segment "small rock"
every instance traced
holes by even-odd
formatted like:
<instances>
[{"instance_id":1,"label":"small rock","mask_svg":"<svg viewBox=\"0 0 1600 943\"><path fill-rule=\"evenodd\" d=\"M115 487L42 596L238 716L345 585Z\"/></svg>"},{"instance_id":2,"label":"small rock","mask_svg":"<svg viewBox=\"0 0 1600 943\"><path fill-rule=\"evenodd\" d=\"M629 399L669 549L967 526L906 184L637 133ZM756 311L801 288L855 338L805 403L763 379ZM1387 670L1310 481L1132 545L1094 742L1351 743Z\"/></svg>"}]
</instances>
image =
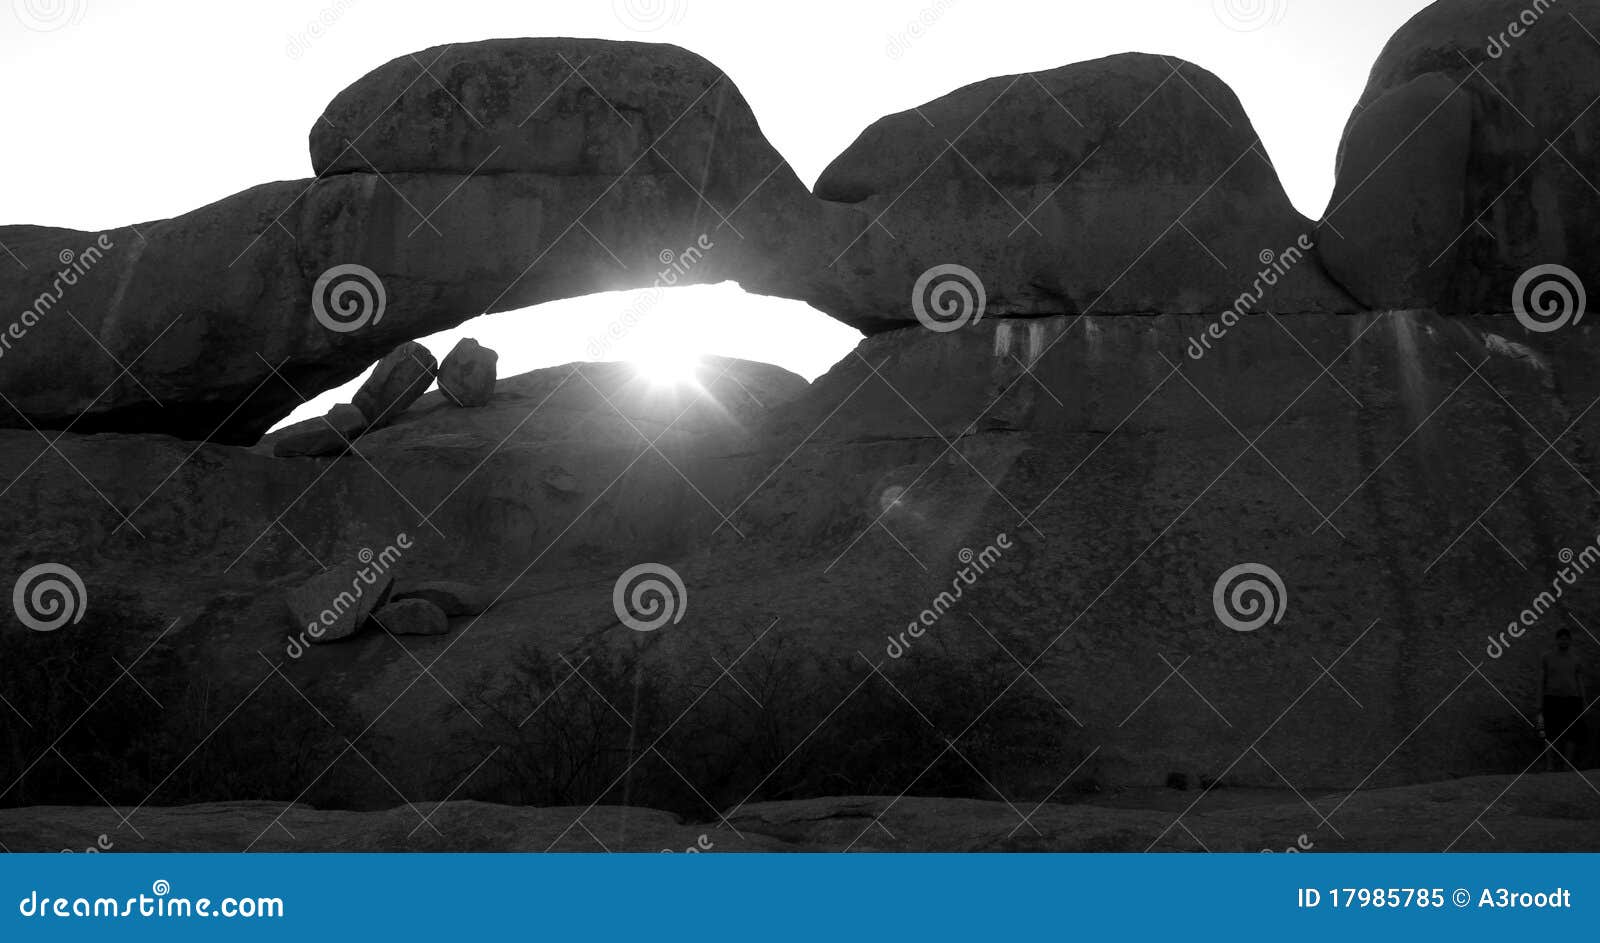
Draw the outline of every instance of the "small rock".
<instances>
[{"instance_id":1,"label":"small rock","mask_svg":"<svg viewBox=\"0 0 1600 943\"><path fill-rule=\"evenodd\" d=\"M448 617L479 615L488 609L494 601L496 593L481 587L457 581L429 581L402 585L392 596L397 601L416 599L425 600L442 610Z\"/></svg>"},{"instance_id":2,"label":"small rock","mask_svg":"<svg viewBox=\"0 0 1600 943\"><path fill-rule=\"evenodd\" d=\"M438 606L424 598L409 598L389 603L373 614L373 620L380 628L394 635L440 635L448 632L448 621L445 612Z\"/></svg>"},{"instance_id":3,"label":"small rock","mask_svg":"<svg viewBox=\"0 0 1600 943\"><path fill-rule=\"evenodd\" d=\"M437 372L437 362L427 348L417 342L407 342L394 349L379 362L372 373L353 398L353 404L370 422L370 429L377 429L392 422L429 388Z\"/></svg>"},{"instance_id":4,"label":"small rock","mask_svg":"<svg viewBox=\"0 0 1600 943\"><path fill-rule=\"evenodd\" d=\"M370 582L362 577L362 571L373 574L372 567L359 568L353 564L343 564L328 569L287 592L286 601L296 635L303 634L309 642L324 643L338 640L354 635L375 609L387 602L392 585L392 575L384 572L374 574Z\"/></svg>"},{"instance_id":5,"label":"small rock","mask_svg":"<svg viewBox=\"0 0 1600 943\"><path fill-rule=\"evenodd\" d=\"M351 404L340 404L333 407L321 420L307 425L306 430L287 434L274 444L273 453L275 457L333 457L343 454L348 447L348 443L356 440L367 428L367 422L363 414Z\"/></svg>"},{"instance_id":6,"label":"small rock","mask_svg":"<svg viewBox=\"0 0 1600 943\"><path fill-rule=\"evenodd\" d=\"M478 407L486 405L494 395L497 376L498 353L479 344L474 338L464 338L454 347L441 363L438 373L438 387L447 400L460 407Z\"/></svg>"}]
</instances>

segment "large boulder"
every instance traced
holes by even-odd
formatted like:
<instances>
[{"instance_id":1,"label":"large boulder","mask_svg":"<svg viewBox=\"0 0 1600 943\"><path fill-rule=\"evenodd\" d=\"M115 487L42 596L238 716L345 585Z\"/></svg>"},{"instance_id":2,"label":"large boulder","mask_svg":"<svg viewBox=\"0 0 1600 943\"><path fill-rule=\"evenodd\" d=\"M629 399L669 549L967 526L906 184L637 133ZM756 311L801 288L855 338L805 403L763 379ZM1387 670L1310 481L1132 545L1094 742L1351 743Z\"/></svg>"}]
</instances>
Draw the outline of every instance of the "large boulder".
<instances>
[{"instance_id":1,"label":"large boulder","mask_svg":"<svg viewBox=\"0 0 1600 943\"><path fill-rule=\"evenodd\" d=\"M290 630L309 643L326 643L350 637L360 630L374 611L385 604L393 583L393 576L373 559L359 563L347 563L335 565L287 591L285 599L291 620Z\"/></svg>"},{"instance_id":2,"label":"large boulder","mask_svg":"<svg viewBox=\"0 0 1600 943\"><path fill-rule=\"evenodd\" d=\"M1518 279L1536 266L1564 265L1592 290L1600 281L1600 248L1593 238L1600 225L1600 110L1592 107L1600 92L1600 0L1578 0L1553 6L1510 0L1440 0L1416 15L1393 36L1377 60L1341 143L1336 189L1319 237L1330 271L1365 304L1382 309L1423 305L1457 313L1512 311Z\"/></svg>"},{"instance_id":3,"label":"large boulder","mask_svg":"<svg viewBox=\"0 0 1600 943\"><path fill-rule=\"evenodd\" d=\"M854 204L879 224L861 226L837 247L839 265L856 274L885 322L914 323L913 291L924 272L947 263L966 267L983 282L987 314L1032 316L1079 313L1205 313L1232 308L1243 292L1256 290L1252 310L1343 311L1354 304L1325 277L1301 240L1310 241L1313 226L1292 207L1242 105L1222 80L1189 62L1131 53L1041 72L984 80L873 124L819 177L815 193L823 199ZM1262 292L1257 273L1273 268L1273 286Z\"/></svg>"},{"instance_id":4,"label":"large boulder","mask_svg":"<svg viewBox=\"0 0 1600 943\"><path fill-rule=\"evenodd\" d=\"M820 218L857 215L816 201L764 137L739 90L710 62L673 46L592 40L522 39L465 44L399 58L357 82L331 104L312 139L318 179L266 184L174 219L97 233L33 226L0 226L0 238L19 263L0 283L0 310L31 313L0 351L0 427L160 433L250 445L307 398L351 380L396 346L476 317L594 292L737 280L749 290L804 298L827 262L827 242L813 237ZM843 303L852 296L843 282L818 290ZM380 117L367 137L357 132Z\"/></svg>"},{"instance_id":5,"label":"large boulder","mask_svg":"<svg viewBox=\"0 0 1600 943\"><path fill-rule=\"evenodd\" d=\"M1357 297L1384 308L1432 308L1449 286L1453 265L1436 263L1453 256L1463 219L1473 108L1469 95L1449 75L1428 72L1376 100L1354 117L1342 143L1335 189L1320 229L1324 247L1323 257L1330 273Z\"/></svg>"},{"instance_id":6,"label":"large boulder","mask_svg":"<svg viewBox=\"0 0 1600 943\"><path fill-rule=\"evenodd\" d=\"M498 357L497 352L484 347L472 338L462 338L441 363L438 375L438 387L448 400L461 407L477 407L486 405L493 396L496 381Z\"/></svg>"},{"instance_id":7,"label":"large boulder","mask_svg":"<svg viewBox=\"0 0 1600 943\"><path fill-rule=\"evenodd\" d=\"M406 342L381 359L353 398L353 405L366 419L370 428L378 428L391 423L428 390L433 381L438 368L435 358L425 346L415 342Z\"/></svg>"}]
</instances>

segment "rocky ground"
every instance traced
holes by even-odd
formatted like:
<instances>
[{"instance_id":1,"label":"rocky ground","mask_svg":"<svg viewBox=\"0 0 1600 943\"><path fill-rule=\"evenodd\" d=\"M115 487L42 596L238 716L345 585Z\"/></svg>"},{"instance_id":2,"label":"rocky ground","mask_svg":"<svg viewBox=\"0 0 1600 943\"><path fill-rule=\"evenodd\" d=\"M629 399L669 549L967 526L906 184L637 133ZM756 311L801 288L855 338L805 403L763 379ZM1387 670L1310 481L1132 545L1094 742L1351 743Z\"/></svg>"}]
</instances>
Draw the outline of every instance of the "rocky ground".
<instances>
[{"instance_id":1,"label":"rocky ground","mask_svg":"<svg viewBox=\"0 0 1600 943\"><path fill-rule=\"evenodd\" d=\"M9 851L53 851L93 846L105 834L114 852L193 851L645 852L703 850L714 852L1142 852L1379 851L1600 852L1600 772L1590 771L1586 781L1575 773L1485 777L1301 799L1289 791L1252 791L1240 796L1170 790L1098 797L1081 803L1014 807L1003 802L915 797L834 797L748 805L723 820L692 821L661 811L616 806L533 808L464 801L410 805L374 812L325 811L273 802L238 802L137 810L125 827L110 809L87 807L38 807L0 811L0 842ZM1317 829L1319 814L1334 824Z\"/></svg>"}]
</instances>

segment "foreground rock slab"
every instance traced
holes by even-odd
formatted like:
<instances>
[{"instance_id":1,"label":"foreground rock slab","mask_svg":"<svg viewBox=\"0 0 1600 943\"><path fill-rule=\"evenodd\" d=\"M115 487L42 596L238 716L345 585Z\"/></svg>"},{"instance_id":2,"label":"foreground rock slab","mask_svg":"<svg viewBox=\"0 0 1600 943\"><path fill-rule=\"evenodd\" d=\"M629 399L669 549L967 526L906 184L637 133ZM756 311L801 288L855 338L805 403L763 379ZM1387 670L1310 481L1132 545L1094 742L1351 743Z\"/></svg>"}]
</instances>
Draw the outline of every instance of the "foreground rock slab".
<instances>
[{"instance_id":1,"label":"foreground rock slab","mask_svg":"<svg viewBox=\"0 0 1600 943\"><path fill-rule=\"evenodd\" d=\"M665 812L616 806L538 808L456 800L428 807L435 828L418 828L419 812L408 806L380 812L332 811L274 802L240 802L139 809L133 817L143 839L122 828L115 811L99 806L0 809L0 840L16 852L49 852L92 845L99 834L115 836L114 851L337 851L618 852L702 851L880 852L1276 852L1310 843L1312 851L1600 852L1600 807L1591 800L1600 772L1589 771L1589 785L1576 773L1486 777L1363 792L1351 796L1314 794L1307 799L1343 833L1317 829L1317 817L1288 790L1241 800L1222 788L1202 797L1181 793L1097 797L1077 804L1050 803L1031 810L1025 825L1015 807L1003 802L922 797L834 797L756 804L725 812L732 829L715 820L699 824Z\"/></svg>"}]
</instances>

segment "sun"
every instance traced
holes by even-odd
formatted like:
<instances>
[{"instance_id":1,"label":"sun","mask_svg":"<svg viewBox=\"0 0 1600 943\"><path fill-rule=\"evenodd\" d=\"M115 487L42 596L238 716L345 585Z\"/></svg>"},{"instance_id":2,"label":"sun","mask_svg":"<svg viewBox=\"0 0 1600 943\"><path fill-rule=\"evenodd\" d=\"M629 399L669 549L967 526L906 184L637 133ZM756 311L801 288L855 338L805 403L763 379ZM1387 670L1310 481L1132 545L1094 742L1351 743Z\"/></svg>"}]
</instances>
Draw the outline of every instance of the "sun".
<instances>
[{"instance_id":1,"label":"sun","mask_svg":"<svg viewBox=\"0 0 1600 943\"><path fill-rule=\"evenodd\" d=\"M701 362L699 355L689 351L666 349L633 358L630 362L641 376L654 387L673 387L695 383Z\"/></svg>"}]
</instances>

